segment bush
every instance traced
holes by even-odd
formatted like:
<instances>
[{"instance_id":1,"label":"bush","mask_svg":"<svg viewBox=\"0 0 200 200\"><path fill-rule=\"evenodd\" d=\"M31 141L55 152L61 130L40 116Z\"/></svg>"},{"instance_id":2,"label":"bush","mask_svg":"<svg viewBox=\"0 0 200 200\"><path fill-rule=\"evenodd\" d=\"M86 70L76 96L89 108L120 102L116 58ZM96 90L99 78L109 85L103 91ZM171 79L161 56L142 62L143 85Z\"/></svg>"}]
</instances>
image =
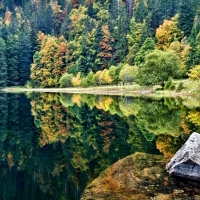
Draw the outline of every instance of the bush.
<instances>
[{"instance_id":1,"label":"bush","mask_svg":"<svg viewBox=\"0 0 200 200\"><path fill-rule=\"evenodd\" d=\"M174 90L175 89L175 85L172 78L170 77L166 83L165 81L164 90Z\"/></svg>"},{"instance_id":2,"label":"bush","mask_svg":"<svg viewBox=\"0 0 200 200\"><path fill-rule=\"evenodd\" d=\"M124 65L120 72L119 77L122 82L126 84L126 83L130 83L131 84L136 78L138 74L138 68L139 67L135 66Z\"/></svg>"},{"instance_id":3,"label":"bush","mask_svg":"<svg viewBox=\"0 0 200 200\"><path fill-rule=\"evenodd\" d=\"M63 88L68 87L72 87L72 81L73 75L71 74L66 73L64 74L63 74L59 81L60 87Z\"/></svg>"}]
</instances>

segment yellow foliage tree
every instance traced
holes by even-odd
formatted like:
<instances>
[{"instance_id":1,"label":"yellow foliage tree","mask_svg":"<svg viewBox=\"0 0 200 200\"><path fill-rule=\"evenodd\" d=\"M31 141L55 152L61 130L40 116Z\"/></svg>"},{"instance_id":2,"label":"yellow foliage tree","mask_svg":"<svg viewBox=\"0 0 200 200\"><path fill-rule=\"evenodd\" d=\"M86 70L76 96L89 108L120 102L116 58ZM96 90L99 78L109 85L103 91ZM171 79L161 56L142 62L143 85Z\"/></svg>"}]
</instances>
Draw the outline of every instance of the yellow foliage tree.
<instances>
[{"instance_id":1,"label":"yellow foliage tree","mask_svg":"<svg viewBox=\"0 0 200 200\"><path fill-rule=\"evenodd\" d=\"M73 86L80 86L81 82L81 73L79 72L76 76L72 78L72 82Z\"/></svg>"},{"instance_id":2,"label":"yellow foliage tree","mask_svg":"<svg viewBox=\"0 0 200 200\"><path fill-rule=\"evenodd\" d=\"M104 69L102 75L101 73L102 84L107 85L113 82L113 80L109 74L109 71L106 69Z\"/></svg>"},{"instance_id":3,"label":"yellow foliage tree","mask_svg":"<svg viewBox=\"0 0 200 200\"><path fill-rule=\"evenodd\" d=\"M197 66L189 70L189 72L187 73L190 79L195 80L200 80L200 65L197 65Z\"/></svg>"},{"instance_id":4,"label":"yellow foliage tree","mask_svg":"<svg viewBox=\"0 0 200 200\"><path fill-rule=\"evenodd\" d=\"M166 51L169 47L172 42L175 41L181 40L183 37L183 32L178 28L177 23L178 16L177 15L170 20L164 20L163 24L159 26L160 27L156 29L157 47L158 49Z\"/></svg>"},{"instance_id":5,"label":"yellow foliage tree","mask_svg":"<svg viewBox=\"0 0 200 200\"><path fill-rule=\"evenodd\" d=\"M31 79L39 84L39 86L44 87L58 87L60 78L65 71L66 70L65 61L66 56L67 46L66 40L62 37L58 38L51 36L48 35L46 36L40 32L38 35L38 40L41 44L40 46L41 50L36 52L34 56L34 62L31 67L31 76L30 74Z\"/></svg>"}]
</instances>

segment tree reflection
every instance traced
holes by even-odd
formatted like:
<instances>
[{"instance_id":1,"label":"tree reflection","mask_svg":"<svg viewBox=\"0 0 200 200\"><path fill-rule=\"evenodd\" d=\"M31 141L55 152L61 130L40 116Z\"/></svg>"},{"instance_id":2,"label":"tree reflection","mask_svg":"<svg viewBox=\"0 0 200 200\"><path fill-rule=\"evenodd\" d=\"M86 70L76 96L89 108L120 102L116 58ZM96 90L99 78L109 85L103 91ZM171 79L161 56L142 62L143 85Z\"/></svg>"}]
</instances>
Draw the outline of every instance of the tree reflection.
<instances>
[{"instance_id":1,"label":"tree reflection","mask_svg":"<svg viewBox=\"0 0 200 200\"><path fill-rule=\"evenodd\" d=\"M120 159L137 152L142 152L154 154L163 154L170 158L181 146L193 130L199 131L198 126L198 108L190 110L181 104L181 100L165 99L157 100L126 97L119 97L88 95L76 95L45 93L32 93L26 95L30 98L28 101L25 95L14 94L10 95L4 94L0 94L0 111L1 115L0 122L1 127L0 134L0 181L4 183L0 190L0 196L4 199L37 199L79 199L81 193L88 183L95 179L99 174L109 166Z\"/></svg>"}]
</instances>

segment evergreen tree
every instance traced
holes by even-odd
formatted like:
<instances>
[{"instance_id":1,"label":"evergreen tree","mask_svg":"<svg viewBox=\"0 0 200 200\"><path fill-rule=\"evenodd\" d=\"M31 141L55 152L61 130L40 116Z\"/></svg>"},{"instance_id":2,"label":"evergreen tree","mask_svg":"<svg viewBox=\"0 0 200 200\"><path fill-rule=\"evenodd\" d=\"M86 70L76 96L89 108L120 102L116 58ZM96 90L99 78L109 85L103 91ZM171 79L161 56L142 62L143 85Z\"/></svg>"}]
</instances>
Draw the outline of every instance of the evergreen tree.
<instances>
[{"instance_id":1,"label":"evergreen tree","mask_svg":"<svg viewBox=\"0 0 200 200\"><path fill-rule=\"evenodd\" d=\"M87 39L88 35L87 31L85 31L87 30L83 31L83 33L81 41L81 50L82 52L77 62L77 71L76 73L80 72L84 74L87 74L91 68L90 65L90 60L88 60L88 54L89 52L87 51L90 51L88 47Z\"/></svg>"},{"instance_id":2,"label":"evergreen tree","mask_svg":"<svg viewBox=\"0 0 200 200\"><path fill-rule=\"evenodd\" d=\"M140 0L138 5L134 14L136 22L142 23L144 20L147 14L147 9L144 4L144 1L142 0Z\"/></svg>"},{"instance_id":3,"label":"evergreen tree","mask_svg":"<svg viewBox=\"0 0 200 200\"><path fill-rule=\"evenodd\" d=\"M64 36L68 41L70 32L71 26L71 20L69 16L70 15L65 15L64 21L63 22L61 26L61 30L60 31L63 36Z\"/></svg>"},{"instance_id":4,"label":"evergreen tree","mask_svg":"<svg viewBox=\"0 0 200 200\"><path fill-rule=\"evenodd\" d=\"M116 51L118 59L118 62L122 62L126 55L127 55L128 47L127 35L129 28L129 20L127 11L125 7L123 5L120 11L120 14L117 25L118 25L117 33L117 37L115 42L116 44Z\"/></svg>"},{"instance_id":5,"label":"evergreen tree","mask_svg":"<svg viewBox=\"0 0 200 200\"><path fill-rule=\"evenodd\" d=\"M1 37L6 41L8 34L9 34L7 25L4 23L0 26L0 37Z\"/></svg>"},{"instance_id":6,"label":"evergreen tree","mask_svg":"<svg viewBox=\"0 0 200 200\"><path fill-rule=\"evenodd\" d=\"M151 38L147 38L137 54L136 55L135 59L134 61L135 65L139 66L140 64L145 62L145 58L147 54L154 50L155 46L155 43L153 39Z\"/></svg>"},{"instance_id":7,"label":"evergreen tree","mask_svg":"<svg viewBox=\"0 0 200 200\"><path fill-rule=\"evenodd\" d=\"M9 86L14 86L19 85L19 71L18 73L19 67L19 53L18 36L14 35L9 35L6 42L7 43L6 48L7 66L8 77L7 84Z\"/></svg>"},{"instance_id":8,"label":"evergreen tree","mask_svg":"<svg viewBox=\"0 0 200 200\"><path fill-rule=\"evenodd\" d=\"M29 79L30 75L30 66L32 62L32 49L31 42L29 36L24 33L20 33L19 38L19 64L20 62L19 73L20 85L25 85Z\"/></svg>"},{"instance_id":9,"label":"evergreen tree","mask_svg":"<svg viewBox=\"0 0 200 200\"><path fill-rule=\"evenodd\" d=\"M88 7L88 16L92 18L96 18L96 13L94 9L93 3L90 3Z\"/></svg>"},{"instance_id":10,"label":"evergreen tree","mask_svg":"<svg viewBox=\"0 0 200 200\"><path fill-rule=\"evenodd\" d=\"M40 8L36 10L35 19L35 24L36 32L40 30L41 31L45 33L47 32L46 20L45 15L45 10L44 12L43 8L40 7Z\"/></svg>"},{"instance_id":11,"label":"evergreen tree","mask_svg":"<svg viewBox=\"0 0 200 200\"><path fill-rule=\"evenodd\" d=\"M195 12L194 4L193 1L187 1L181 0L180 5L179 12L178 23L178 27L183 31L186 36L189 36L191 32L194 20Z\"/></svg>"},{"instance_id":12,"label":"evergreen tree","mask_svg":"<svg viewBox=\"0 0 200 200\"><path fill-rule=\"evenodd\" d=\"M109 26L107 24L100 26L101 32L101 37L99 42L97 43L96 44L100 45L99 46L97 54L97 58L96 58L95 62L97 65L99 70L100 69L104 69L108 67L111 63L113 50L112 46L114 41L114 39L109 29Z\"/></svg>"},{"instance_id":13,"label":"evergreen tree","mask_svg":"<svg viewBox=\"0 0 200 200\"><path fill-rule=\"evenodd\" d=\"M51 33L54 27L53 18L53 11L50 5L46 8L44 15L45 14L43 17L45 17L46 27L46 32L43 32L47 34L51 34Z\"/></svg>"},{"instance_id":14,"label":"evergreen tree","mask_svg":"<svg viewBox=\"0 0 200 200\"><path fill-rule=\"evenodd\" d=\"M6 87L7 85L7 67L6 52L6 44L3 38L1 36L0 38L0 61L1 65L0 70L0 87Z\"/></svg>"},{"instance_id":15,"label":"evergreen tree","mask_svg":"<svg viewBox=\"0 0 200 200\"><path fill-rule=\"evenodd\" d=\"M112 20L116 20L118 17L120 13L120 7L121 9L120 1L116 0L109 0L109 5L108 9L110 16Z\"/></svg>"},{"instance_id":16,"label":"evergreen tree","mask_svg":"<svg viewBox=\"0 0 200 200\"><path fill-rule=\"evenodd\" d=\"M178 7L179 3L179 0L162 0L158 1L152 0L148 0L148 13L147 17L150 22L150 28L154 30L155 31L156 27L157 29L159 25L162 24L164 19L169 19L174 16L177 12ZM153 36L154 34L156 32L153 32Z\"/></svg>"},{"instance_id":17,"label":"evergreen tree","mask_svg":"<svg viewBox=\"0 0 200 200\"><path fill-rule=\"evenodd\" d=\"M130 30L128 34L127 33L128 45L128 54L126 58L127 61L129 65L134 65L134 60L136 55L140 48L140 43L142 31L143 25L144 24L138 23L135 22L135 18L132 18L130 24Z\"/></svg>"},{"instance_id":18,"label":"evergreen tree","mask_svg":"<svg viewBox=\"0 0 200 200\"><path fill-rule=\"evenodd\" d=\"M196 15L195 16L193 25L190 36L189 37L190 44L193 48L196 44L196 37L200 31L200 1L199 4L197 7Z\"/></svg>"},{"instance_id":19,"label":"evergreen tree","mask_svg":"<svg viewBox=\"0 0 200 200\"><path fill-rule=\"evenodd\" d=\"M7 28L8 34L12 34L15 35L16 34L17 35L18 34L20 25L18 19L16 17L12 17L12 19L8 27Z\"/></svg>"}]
</instances>

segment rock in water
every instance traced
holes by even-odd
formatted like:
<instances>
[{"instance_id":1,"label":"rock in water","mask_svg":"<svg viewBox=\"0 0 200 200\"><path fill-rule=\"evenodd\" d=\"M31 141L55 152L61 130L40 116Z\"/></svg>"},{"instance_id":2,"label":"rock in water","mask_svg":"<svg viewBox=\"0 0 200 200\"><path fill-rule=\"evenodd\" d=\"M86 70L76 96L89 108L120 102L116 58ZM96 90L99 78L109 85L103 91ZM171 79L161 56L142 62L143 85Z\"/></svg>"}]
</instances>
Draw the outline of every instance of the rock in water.
<instances>
[{"instance_id":1,"label":"rock in water","mask_svg":"<svg viewBox=\"0 0 200 200\"><path fill-rule=\"evenodd\" d=\"M177 152L166 166L166 168L170 175L172 175L179 176L196 180L199 180L200 182L200 134L196 132L193 132L186 142Z\"/></svg>"}]
</instances>

